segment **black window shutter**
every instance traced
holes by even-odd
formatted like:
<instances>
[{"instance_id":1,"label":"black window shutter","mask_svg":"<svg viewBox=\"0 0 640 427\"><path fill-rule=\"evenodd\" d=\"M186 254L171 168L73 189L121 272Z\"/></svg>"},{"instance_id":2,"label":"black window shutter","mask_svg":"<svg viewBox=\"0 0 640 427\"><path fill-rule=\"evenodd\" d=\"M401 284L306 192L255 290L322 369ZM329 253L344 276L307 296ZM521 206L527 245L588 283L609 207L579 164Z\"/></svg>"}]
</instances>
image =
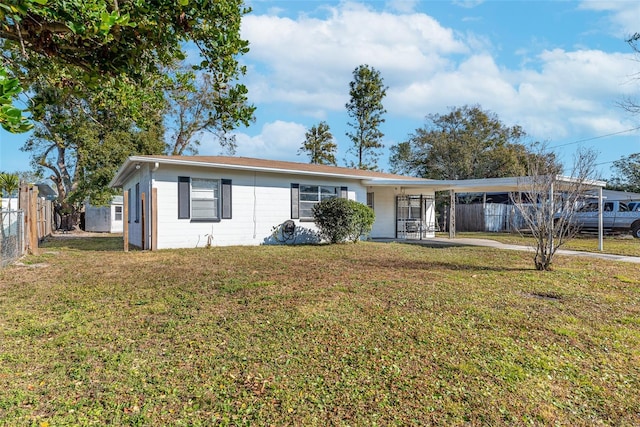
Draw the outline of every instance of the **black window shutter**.
<instances>
[{"instance_id":1,"label":"black window shutter","mask_svg":"<svg viewBox=\"0 0 640 427\"><path fill-rule=\"evenodd\" d=\"M140 205L141 201L140 188L140 183L136 183L135 186L135 221L137 224L140 220Z\"/></svg>"},{"instance_id":2,"label":"black window shutter","mask_svg":"<svg viewBox=\"0 0 640 427\"><path fill-rule=\"evenodd\" d=\"M340 198L348 198L348 187L341 187L341 191Z\"/></svg>"},{"instance_id":3,"label":"black window shutter","mask_svg":"<svg viewBox=\"0 0 640 427\"><path fill-rule=\"evenodd\" d=\"M294 219L299 219L299 184L293 183L291 185L291 218Z\"/></svg>"},{"instance_id":4,"label":"black window shutter","mask_svg":"<svg viewBox=\"0 0 640 427\"><path fill-rule=\"evenodd\" d=\"M190 219L190 177L178 177L178 219Z\"/></svg>"},{"instance_id":5,"label":"black window shutter","mask_svg":"<svg viewBox=\"0 0 640 427\"><path fill-rule=\"evenodd\" d=\"M228 179L221 179L222 187L222 219L232 219L232 180Z\"/></svg>"}]
</instances>

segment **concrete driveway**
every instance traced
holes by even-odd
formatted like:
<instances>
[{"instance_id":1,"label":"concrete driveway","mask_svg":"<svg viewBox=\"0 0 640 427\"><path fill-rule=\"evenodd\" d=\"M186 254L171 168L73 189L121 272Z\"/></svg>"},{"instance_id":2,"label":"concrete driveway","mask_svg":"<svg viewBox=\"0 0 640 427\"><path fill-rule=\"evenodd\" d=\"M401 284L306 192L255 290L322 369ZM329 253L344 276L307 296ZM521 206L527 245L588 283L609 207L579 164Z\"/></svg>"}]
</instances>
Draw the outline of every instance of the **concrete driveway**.
<instances>
[{"instance_id":1,"label":"concrete driveway","mask_svg":"<svg viewBox=\"0 0 640 427\"><path fill-rule=\"evenodd\" d=\"M402 240L403 243L411 243L434 247L476 246L492 247L497 249L512 250L535 252L535 248L529 246L508 244L501 243L493 240L472 238L458 238L452 239L438 237L422 240ZM640 264L640 257L618 255L603 253L577 251L560 249L555 253L559 255L577 256L615 261L635 263ZM397 241L390 238L388 241ZM381 240L375 239L379 241L385 241Z\"/></svg>"}]
</instances>

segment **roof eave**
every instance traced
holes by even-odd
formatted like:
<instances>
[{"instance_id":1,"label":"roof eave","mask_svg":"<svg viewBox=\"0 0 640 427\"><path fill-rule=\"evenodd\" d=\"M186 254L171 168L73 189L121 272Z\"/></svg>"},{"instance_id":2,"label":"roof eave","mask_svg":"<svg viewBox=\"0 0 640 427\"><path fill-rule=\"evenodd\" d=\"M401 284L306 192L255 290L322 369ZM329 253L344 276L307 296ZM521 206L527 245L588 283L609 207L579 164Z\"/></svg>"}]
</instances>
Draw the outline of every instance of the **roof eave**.
<instances>
[{"instance_id":1,"label":"roof eave","mask_svg":"<svg viewBox=\"0 0 640 427\"><path fill-rule=\"evenodd\" d=\"M133 172L128 170L134 167L136 162L145 161L140 157L133 156L127 158L123 164L118 170L112 180L110 181L109 186L111 188L122 188L126 180L131 174Z\"/></svg>"},{"instance_id":2,"label":"roof eave","mask_svg":"<svg viewBox=\"0 0 640 427\"><path fill-rule=\"evenodd\" d=\"M140 163L156 163L179 166L217 168L258 172L262 172L292 174L312 176L319 176L341 178L345 178L357 180L361 180L372 179L369 177L360 175L344 173L335 173L319 171L309 171L293 169L245 165L229 164L213 162L193 161L181 159L176 159L160 157L151 157L131 156L126 161L109 184L111 187L118 188L122 186L130 174L127 170Z\"/></svg>"}]
</instances>

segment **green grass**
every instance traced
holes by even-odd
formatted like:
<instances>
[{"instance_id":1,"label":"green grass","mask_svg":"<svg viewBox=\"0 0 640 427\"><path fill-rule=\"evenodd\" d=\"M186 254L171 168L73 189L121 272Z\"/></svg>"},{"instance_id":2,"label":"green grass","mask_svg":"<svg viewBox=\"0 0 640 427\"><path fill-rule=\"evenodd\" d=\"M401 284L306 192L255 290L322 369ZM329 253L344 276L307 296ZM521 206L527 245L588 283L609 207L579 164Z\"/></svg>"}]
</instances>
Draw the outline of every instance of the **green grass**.
<instances>
[{"instance_id":1,"label":"green grass","mask_svg":"<svg viewBox=\"0 0 640 427\"><path fill-rule=\"evenodd\" d=\"M531 254L475 247L429 248L414 245L371 243L325 246L271 247L240 247L124 253L113 249L107 240L89 239L81 248L61 239L50 242L33 262L0 270L0 425L310 425L640 425L640 290L637 265L557 256L553 272L533 271Z\"/></svg>"},{"instance_id":2,"label":"green grass","mask_svg":"<svg viewBox=\"0 0 640 427\"><path fill-rule=\"evenodd\" d=\"M603 240L603 252L605 253L628 256L640 256L640 239L634 239L630 235L622 236L615 236L605 236ZM462 232L456 234L457 237L464 238L471 238L488 239L498 241L507 244L526 245L530 246L534 244L534 238L514 233L471 232ZM564 249L591 252L600 252L598 248L598 239L592 235L577 235L560 248ZM442 237L448 237L448 234L442 233L437 234Z\"/></svg>"}]
</instances>

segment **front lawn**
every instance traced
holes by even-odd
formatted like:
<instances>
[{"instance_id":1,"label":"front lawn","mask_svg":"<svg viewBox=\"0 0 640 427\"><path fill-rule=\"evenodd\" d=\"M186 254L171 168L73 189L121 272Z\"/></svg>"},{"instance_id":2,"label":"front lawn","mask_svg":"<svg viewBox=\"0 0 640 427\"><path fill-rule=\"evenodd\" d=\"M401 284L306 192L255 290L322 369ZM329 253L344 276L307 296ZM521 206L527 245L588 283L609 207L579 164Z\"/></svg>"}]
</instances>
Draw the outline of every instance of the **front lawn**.
<instances>
[{"instance_id":1,"label":"front lawn","mask_svg":"<svg viewBox=\"0 0 640 427\"><path fill-rule=\"evenodd\" d=\"M627 233L626 235L605 235L603 239L603 253L627 256L636 256L640 257L640 239L636 239ZM535 246L535 241L531 236L521 235L517 233L497 232L463 232L455 234L457 238L469 238L488 239L507 244L513 244L527 246ZM564 249L589 252L600 252L598 248L598 238L593 234L579 234L560 247ZM438 233L438 237L448 237L448 233Z\"/></svg>"},{"instance_id":2,"label":"front lawn","mask_svg":"<svg viewBox=\"0 0 640 427\"><path fill-rule=\"evenodd\" d=\"M477 247L432 248L394 243L366 243L326 246L270 247L239 247L123 253L108 239L80 244L61 239L49 242L40 255L26 258L21 264L0 270L0 425L58 426L63 425L332 425L640 425L640 278L637 265L558 256L552 273L532 270L531 254Z\"/></svg>"}]
</instances>

